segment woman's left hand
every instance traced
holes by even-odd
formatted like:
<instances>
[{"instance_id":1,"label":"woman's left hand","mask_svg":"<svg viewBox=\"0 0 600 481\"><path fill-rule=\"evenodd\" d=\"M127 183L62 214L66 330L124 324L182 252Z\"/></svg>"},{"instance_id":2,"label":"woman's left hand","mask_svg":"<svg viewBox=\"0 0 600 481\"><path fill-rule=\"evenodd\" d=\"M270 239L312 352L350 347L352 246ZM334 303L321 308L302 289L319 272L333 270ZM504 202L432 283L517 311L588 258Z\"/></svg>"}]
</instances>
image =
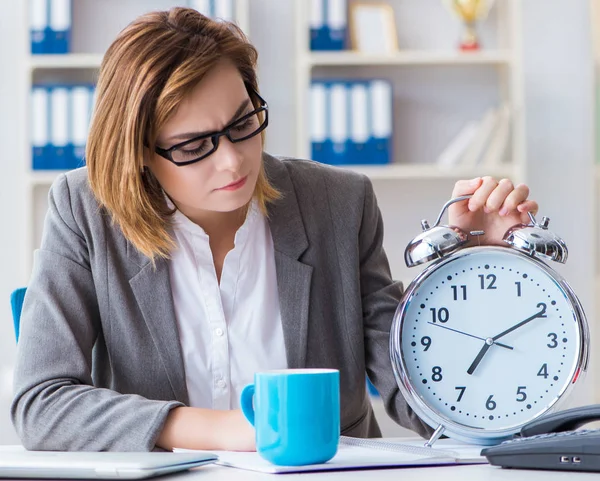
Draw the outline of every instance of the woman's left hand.
<instances>
[{"instance_id":1,"label":"woman's left hand","mask_svg":"<svg viewBox=\"0 0 600 481\"><path fill-rule=\"evenodd\" d=\"M521 184L514 186L510 180L506 179L498 181L491 177L487 176L468 180L461 180L456 183L452 194L452 198L464 195L472 194L471 198L462 202L457 202L449 207L449 223L460 228L468 233L474 230L482 230L486 233L478 240L483 245L504 245L502 238L508 229L517 224L530 222L528 212L535 214L539 208L537 202L528 199L529 189L527 185Z\"/></svg>"}]
</instances>

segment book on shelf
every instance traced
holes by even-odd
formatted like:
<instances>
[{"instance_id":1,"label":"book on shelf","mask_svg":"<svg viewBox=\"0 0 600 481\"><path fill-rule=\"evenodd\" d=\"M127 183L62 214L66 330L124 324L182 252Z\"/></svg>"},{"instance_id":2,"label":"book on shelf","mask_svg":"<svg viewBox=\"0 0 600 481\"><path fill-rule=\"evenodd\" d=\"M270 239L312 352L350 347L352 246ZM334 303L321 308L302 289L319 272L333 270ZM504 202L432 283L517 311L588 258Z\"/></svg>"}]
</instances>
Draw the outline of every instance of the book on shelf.
<instances>
[{"instance_id":1,"label":"book on shelf","mask_svg":"<svg viewBox=\"0 0 600 481\"><path fill-rule=\"evenodd\" d=\"M309 0L309 18L310 40L310 50L315 51L338 51L347 49L347 0Z\"/></svg>"},{"instance_id":2,"label":"book on shelf","mask_svg":"<svg viewBox=\"0 0 600 481\"><path fill-rule=\"evenodd\" d=\"M212 451L218 456L217 464L228 467L274 474L298 473L302 472L384 468L466 464L482 464L488 462L480 454L482 446L464 444L450 440L440 440L431 447L424 447L424 440L417 440L363 439L341 436L337 453L330 461L322 464L299 466L276 466L263 459L257 452ZM175 448L174 452L186 452L190 450Z\"/></svg>"},{"instance_id":3,"label":"book on shelf","mask_svg":"<svg viewBox=\"0 0 600 481\"><path fill-rule=\"evenodd\" d=\"M85 148L94 99L95 89L94 85L33 85L31 95L31 127L30 140L32 148L32 170L67 170L79 167L85 164L84 158Z\"/></svg>"},{"instance_id":4,"label":"book on shelf","mask_svg":"<svg viewBox=\"0 0 600 481\"><path fill-rule=\"evenodd\" d=\"M500 107L498 114L498 119L496 128L490 140L489 145L481 161L481 165L487 167L491 167L499 165L505 160L511 133L511 109L508 104L505 104Z\"/></svg>"},{"instance_id":5,"label":"book on shelf","mask_svg":"<svg viewBox=\"0 0 600 481\"><path fill-rule=\"evenodd\" d=\"M436 164L443 169L449 169L459 164L461 160L477 133L479 122L475 121L470 121L464 125L464 126L437 158Z\"/></svg>"},{"instance_id":6,"label":"book on shelf","mask_svg":"<svg viewBox=\"0 0 600 481\"><path fill-rule=\"evenodd\" d=\"M478 166L492 167L500 165L504 160L510 138L511 126L511 109L508 104L504 104L499 107L486 109L481 119L468 121L436 159L436 165L442 169L449 169L456 166L465 167L473 167Z\"/></svg>"},{"instance_id":7,"label":"book on shelf","mask_svg":"<svg viewBox=\"0 0 600 481\"><path fill-rule=\"evenodd\" d=\"M316 80L312 82L309 93L310 103L310 137L313 160L332 165L388 164L391 160L392 150L392 117L393 99L391 83L387 80L373 79L369 80Z\"/></svg>"},{"instance_id":8,"label":"book on shelf","mask_svg":"<svg viewBox=\"0 0 600 481\"><path fill-rule=\"evenodd\" d=\"M72 17L72 0L29 0L29 19L31 50L31 54L66 54L70 52Z\"/></svg>"}]
</instances>

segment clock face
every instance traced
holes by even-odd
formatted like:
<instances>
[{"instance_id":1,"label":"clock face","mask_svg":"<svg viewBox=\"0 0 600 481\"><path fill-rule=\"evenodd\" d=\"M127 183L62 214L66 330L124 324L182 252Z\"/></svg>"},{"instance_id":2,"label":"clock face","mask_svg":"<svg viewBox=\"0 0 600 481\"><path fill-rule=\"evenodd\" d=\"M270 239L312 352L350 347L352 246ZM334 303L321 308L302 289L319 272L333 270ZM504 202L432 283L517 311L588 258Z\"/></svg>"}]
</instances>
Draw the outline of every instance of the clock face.
<instances>
[{"instance_id":1,"label":"clock face","mask_svg":"<svg viewBox=\"0 0 600 481\"><path fill-rule=\"evenodd\" d=\"M393 336L399 336L401 351L401 378L409 385L417 404L430 408L429 418L438 423L471 430L502 431L513 430L550 408L579 373L582 355L583 321L578 319L577 302L543 264L507 248L483 248L464 249L431 269L409 287L404 301L396 313Z\"/></svg>"}]
</instances>

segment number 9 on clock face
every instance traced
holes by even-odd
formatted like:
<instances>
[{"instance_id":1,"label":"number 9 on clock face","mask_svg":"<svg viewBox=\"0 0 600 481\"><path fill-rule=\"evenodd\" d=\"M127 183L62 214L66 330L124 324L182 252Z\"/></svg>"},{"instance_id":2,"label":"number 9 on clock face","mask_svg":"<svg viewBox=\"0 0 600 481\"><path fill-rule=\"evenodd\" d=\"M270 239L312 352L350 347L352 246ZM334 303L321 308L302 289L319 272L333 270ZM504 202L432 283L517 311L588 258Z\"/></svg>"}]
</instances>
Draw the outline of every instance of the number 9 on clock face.
<instances>
[{"instance_id":1,"label":"number 9 on clock face","mask_svg":"<svg viewBox=\"0 0 600 481\"><path fill-rule=\"evenodd\" d=\"M561 276L542 262L508 248L479 247L465 249L428 267L408 288L395 316L391 339L392 359L399 386L411 406L433 428L443 425L447 434L463 441L491 444L511 436L524 424L552 408L585 368L587 356L587 325L579 302Z\"/></svg>"}]
</instances>

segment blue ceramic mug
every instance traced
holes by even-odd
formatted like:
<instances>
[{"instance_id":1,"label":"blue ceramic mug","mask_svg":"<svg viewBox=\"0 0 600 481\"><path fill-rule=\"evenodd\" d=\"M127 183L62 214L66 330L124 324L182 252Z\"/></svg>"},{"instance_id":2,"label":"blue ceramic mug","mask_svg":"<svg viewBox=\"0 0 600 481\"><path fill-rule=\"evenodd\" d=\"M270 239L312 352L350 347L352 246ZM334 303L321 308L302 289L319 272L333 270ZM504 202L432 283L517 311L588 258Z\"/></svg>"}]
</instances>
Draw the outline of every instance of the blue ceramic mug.
<instances>
[{"instance_id":1,"label":"blue ceramic mug","mask_svg":"<svg viewBox=\"0 0 600 481\"><path fill-rule=\"evenodd\" d=\"M257 452L265 459L276 465L294 466L323 463L331 459L337 453L340 431L339 371L330 369L289 369L255 373L254 383L245 387L241 394L241 408L248 421L255 427Z\"/></svg>"}]
</instances>

